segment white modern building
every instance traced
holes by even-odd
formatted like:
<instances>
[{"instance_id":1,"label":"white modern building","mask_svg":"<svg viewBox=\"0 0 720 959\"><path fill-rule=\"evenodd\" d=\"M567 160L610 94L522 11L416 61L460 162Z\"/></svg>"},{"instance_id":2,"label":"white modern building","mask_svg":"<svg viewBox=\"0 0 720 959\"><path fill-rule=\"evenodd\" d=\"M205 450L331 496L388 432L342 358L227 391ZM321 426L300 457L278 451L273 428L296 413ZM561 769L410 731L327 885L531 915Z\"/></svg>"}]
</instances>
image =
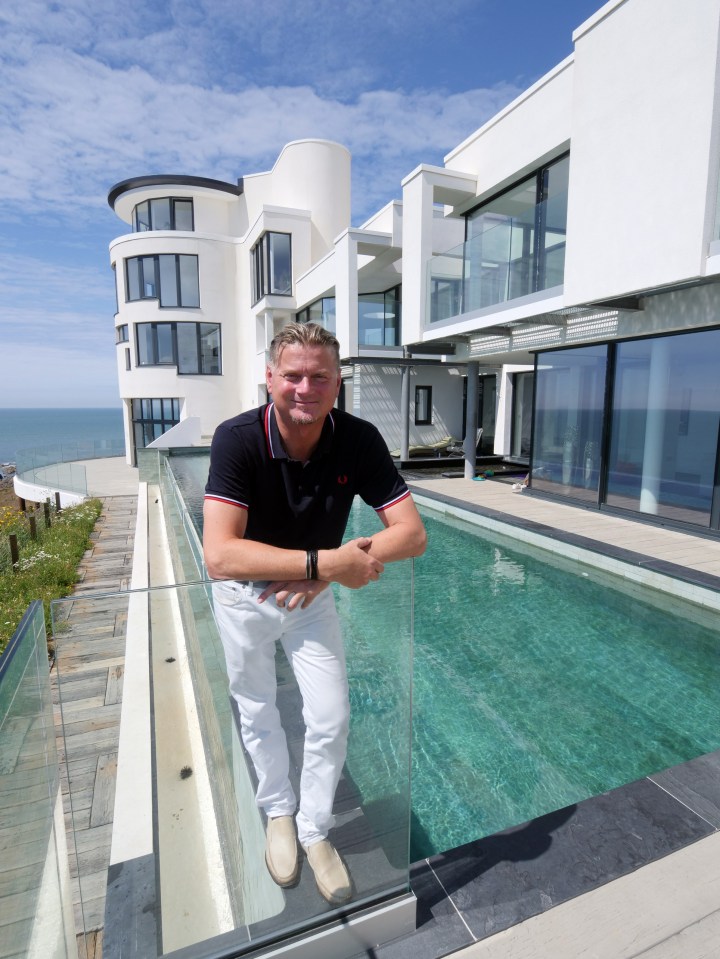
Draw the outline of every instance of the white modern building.
<instances>
[{"instance_id":1,"label":"white modern building","mask_svg":"<svg viewBox=\"0 0 720 959\"><path fill-rule=\"evenodd\" d=\"M419 165L402 182L402 200L390 204L358 228L350 224L350 158L343 146L313 139L286 145L272 170L231 184L179 176L140 177L114 186L108 201L133 230L110 245L118 292L116 324L120 390L125 403L129 454L181 420L191 419L198 435L209 436L219 421L264 400L264 353L273 335L288 319L316 320L337 332L344 360L343 406L378 424L390 445L406 456L410 446L483 432L483 449L527 464L532 489L598 508L628 510L662 522L720 530L720 235L718 224L720 0L611 0L574 32L574 53L447 155L443 167Z\"/></svg>"}]
</instances>

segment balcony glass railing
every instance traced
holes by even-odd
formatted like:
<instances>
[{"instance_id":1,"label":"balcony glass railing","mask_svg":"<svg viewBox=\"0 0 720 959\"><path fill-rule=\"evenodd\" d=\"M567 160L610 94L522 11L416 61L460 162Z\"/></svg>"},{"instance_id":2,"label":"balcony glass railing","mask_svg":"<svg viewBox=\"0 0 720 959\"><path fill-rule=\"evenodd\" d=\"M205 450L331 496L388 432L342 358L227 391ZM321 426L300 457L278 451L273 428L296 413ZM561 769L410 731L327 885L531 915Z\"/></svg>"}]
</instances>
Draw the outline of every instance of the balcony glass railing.
<instances>
[{"instance_id":1,"label":"balcony glass railing","mask_svg":"<svg viewBox=\"0 0 720 959\"><path fill-rule=\"evenodd\" d=\"M336 598L346 643L352 710L348 756L335 799L336 826L329 836L348 865L354 884L352 900L341 907L332 907L320 896L306 861L297 887L283 890L271 881L264 862L264 821L254 801L255 777L240 740L238 714L228 691L223 652L213 612L209 581L108 594L80 594L51 604L57 649L57 673L79 880L76 905L87 937L102 928L104 954L149 957L178 954L183 957L238 956L267 943L365 921L369 908L407 901L409 881L411 643L412 563L390 565L381 580L361 591L337 589ZM277 650L278 702L289 744L296 790L304 735L300 695L284 654ZM180 521L181 502L164 514L170 528ZM186 537L182 525L167 533L178 542ZM364 515L352 520L366 529L372 517ZM162 498L171 492L166 481Z\"/></svg>"},{"instance_id":2,"label":"balcony glass railing","mask_svg":"<svg viewBox=\"0 0 720 959\"><path fill-rule=\"evenodd\" d=\"M55 739L47 644L42 603L36 601L29 608L0 660L0 885L0 955L7 957L45 956L54 959L68 959L77 955L69 889L70 884L63 815L58 760Z\"/></svg>"},{"instance_id":3,"label":"balcony glass railing","mask_svg":"<svg viewBox=\"0 0 720 959\"><path fill-rule=\"evenodd\" d=\"M465 313L476 311L563 284L565 251L565 222L555 227L549 226L548 217L558 202L558 197L531 209L526 217L487 221L483 230L466 242L429 260L427 275L427 324L434 324Z\"/></svg>"},{"instance_id":4,"label":"balcony glass railing","mask_svg":"<svg viewBox=\"0 0 720 959\"><path fill-rule=\"evenodd\" d=\"M103 440L87 440L19 450L16 455L16 472L19 478L27 482L55 490L61 490L87 495L86 470L80 461L101 458L126 456L123 441Z\"/></svg>"}]
</instances>

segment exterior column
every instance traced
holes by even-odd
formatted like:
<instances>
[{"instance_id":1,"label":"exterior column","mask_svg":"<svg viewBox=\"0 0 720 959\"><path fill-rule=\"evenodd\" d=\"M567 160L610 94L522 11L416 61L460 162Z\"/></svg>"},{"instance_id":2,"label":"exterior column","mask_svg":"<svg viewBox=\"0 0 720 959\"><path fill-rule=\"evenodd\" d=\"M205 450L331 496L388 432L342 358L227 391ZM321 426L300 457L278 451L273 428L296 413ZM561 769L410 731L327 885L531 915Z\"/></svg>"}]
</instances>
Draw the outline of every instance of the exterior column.
<instances>
[{"instance_id":1,"label":"exterior column","mask_svg":"<svg viewBox=\"0 0 720 959\"><path fill-rule=\"evenodd\" d=\"M336 336L340 343L341 356L358 356L358 285L357 240L347 230L337 241L335 246L337 268L335 292L336 296Z\"/></svg>"},{"instance_id":2,"label":"exterior column","mask_svg":"<svg viewBox=\"0 0 720 959\"><path fill-rule=\"evenodd\" d=\"M403 183L402 263L403 267L403 307L402 334L404 343L419 342L426 322L427 287L427 264L432 255L433 207L434 191L429 175L420 169L409 176Z\"/></svg>"},{"instance_id":3,"label":"exterior column","mask_svg":"<svg viewBox=\"0 0 720 959\"><path fill-rule=\"evenodd\" d=\"M657 514L660 490L665 421L668 398L669 376L669 337L657 339L652 343L648 389L647 406L640 500L640 512Z\"/></svg>"},{"instance_id":4,"label":"exterior column","mask_svg":"<svg viewBox=\"0 0 720 959\"><path fill-rule=\"evenodd\" d=\"M464 443L464 454L465 458L464 475L465 479L473 479L475 475L478 420L478 389L479 361L472 361L467 364L466 427Z\"/></svg>"},{"instance_id":5,"label":"exterior column","mask_svg":"<svg viewBox=\"0 0 720 959\"><path fill-rule=\"evenodd\" d=\"M400 438L400 456L402 461L409 459L409 428L410 406L410 388L411 368L403 365L401 373L401 397L400 420L401 433Z\"/></svg>"}]
</instances>

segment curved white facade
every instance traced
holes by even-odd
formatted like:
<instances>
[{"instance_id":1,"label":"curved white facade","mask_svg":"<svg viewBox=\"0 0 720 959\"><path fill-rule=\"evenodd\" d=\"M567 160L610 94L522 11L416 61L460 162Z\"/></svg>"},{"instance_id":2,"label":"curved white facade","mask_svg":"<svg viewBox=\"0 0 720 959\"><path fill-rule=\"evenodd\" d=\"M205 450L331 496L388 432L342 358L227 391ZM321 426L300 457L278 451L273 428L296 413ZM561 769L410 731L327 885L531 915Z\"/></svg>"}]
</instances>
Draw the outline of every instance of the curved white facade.
<instances>
[{"instance_id":1,"label":"curved white facade","mask_svg":"<svg viewBox=\"0 0 720 959\"><path fill-rule=\"evenodd\" d=\"M119 386L124 405L127 457L132 462L136 446L144 446L181 419L199 417L202 436L210 438L218 421L255 404L264 396L264 353L274 333L296 312L295 280L331 251L334 237L350 225L350 154L343 146L322 140L304 140L286 145L271 172L248 176L236 185L192 177L156 176L126 181L111 189L109 201L120 218L133 226L133 232L115 239L109 247L115 275L118 309L115 319ZM268 273L270 288L253 294L253 248L271 243L263 237L278 234L279 262L290 271L280 291L272 289L275 276ZM192 229L187 229L191 205Z\"/></svg>"}]
</instances>

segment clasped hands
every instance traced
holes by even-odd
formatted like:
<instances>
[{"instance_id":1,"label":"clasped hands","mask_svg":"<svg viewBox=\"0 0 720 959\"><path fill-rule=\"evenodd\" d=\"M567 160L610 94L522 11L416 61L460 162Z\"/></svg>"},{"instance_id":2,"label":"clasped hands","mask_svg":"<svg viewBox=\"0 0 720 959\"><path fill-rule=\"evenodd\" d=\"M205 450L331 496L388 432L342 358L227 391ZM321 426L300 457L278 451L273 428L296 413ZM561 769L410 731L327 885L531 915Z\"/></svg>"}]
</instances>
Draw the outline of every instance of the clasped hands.
<instances>
[{"instance_id":1,"label":"clasped hands","mask_svg":"<svg viewBox=\"0 0 720 959\"><path fill-rule=\"evenodd\" d=\"M274 594L277 605L292 610L298 607L305 608L334 581L349 588L358 589L379 578L384 569L384 564L369 554L373 539L369 537L358 537L333 550L320 550L318 560L318 568L320 579L314 580L272 581L257 598L261 604Z\"/></svg>"}]
</instances>

